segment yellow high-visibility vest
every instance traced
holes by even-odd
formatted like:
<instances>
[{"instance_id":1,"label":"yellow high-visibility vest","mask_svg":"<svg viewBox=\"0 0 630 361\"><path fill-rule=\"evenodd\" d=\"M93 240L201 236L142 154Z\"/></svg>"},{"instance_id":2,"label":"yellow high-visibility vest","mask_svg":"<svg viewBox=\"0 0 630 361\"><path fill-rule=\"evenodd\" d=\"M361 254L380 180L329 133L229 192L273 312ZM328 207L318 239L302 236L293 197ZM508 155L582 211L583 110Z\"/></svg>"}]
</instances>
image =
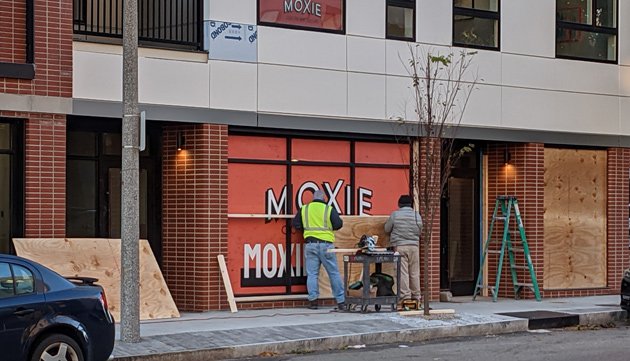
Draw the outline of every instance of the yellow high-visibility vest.
<instances>
[{"instance_id":1,"label":"yellow high-visibility vest","mask_svg":"<svg viewBox=\"0 0 630 361\"><path fill-rule=\"evenodd\" d=\"M303 221L304 238L313 237L325 241L334 242L334 235L330 218L332 211L332 207L324 203L318 202L312 202L302 207L301 211L302 223Z\"/></svg>"}]
</instances>

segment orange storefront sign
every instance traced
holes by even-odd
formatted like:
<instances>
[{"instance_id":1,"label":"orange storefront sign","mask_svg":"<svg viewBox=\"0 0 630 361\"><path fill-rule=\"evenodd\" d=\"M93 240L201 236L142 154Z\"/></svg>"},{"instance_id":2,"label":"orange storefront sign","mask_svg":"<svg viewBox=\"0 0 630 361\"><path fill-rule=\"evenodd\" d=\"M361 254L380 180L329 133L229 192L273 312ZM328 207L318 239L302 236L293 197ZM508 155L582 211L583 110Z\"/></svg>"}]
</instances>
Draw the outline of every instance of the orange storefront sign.
<instances>
[{"instance_id":1,"label":"orange storefront sign","mask_svg":"<svg viewBox=\"0 0 630 361\"><path fill-rule=\"evenodd\" d=\"M302 235L291 229L291 219L303 204L310 202L314 191L320 189L326 193L330 204L342 215L385 215L395 209L398 196L409 191L409 148L407 144L271 137L231 135L229 139L228 194L228 269L236 295L300 293L305 292L306 277Z\"/></svg>"},{"instance_id":2,"label":"orange storefront sign","mask_svg":"<svg viewBox=\"0 0 630 361\"><path fill-rule=\"evenodd\" d=\"M344 31L344 0L258 0L259 24L265 24L318 29L332 31Z\"/></svg>"}]
</instances>

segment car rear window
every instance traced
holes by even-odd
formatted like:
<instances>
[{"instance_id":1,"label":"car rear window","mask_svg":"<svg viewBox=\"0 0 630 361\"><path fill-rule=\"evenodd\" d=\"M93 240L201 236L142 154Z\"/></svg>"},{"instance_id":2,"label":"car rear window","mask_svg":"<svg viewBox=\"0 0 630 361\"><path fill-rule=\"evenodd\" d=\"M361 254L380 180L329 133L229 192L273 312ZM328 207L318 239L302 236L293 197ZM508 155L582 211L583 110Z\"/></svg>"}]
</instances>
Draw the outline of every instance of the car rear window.
<instances>
[{"instance_id":1,"label":"car rear window","mask_svg":"<svg viewBox=\"0 0 630 361\"><path fill-rule=\"evenodd\" d=\"M13 264L12 266L13 272L13 277L15 284L15 291L17 295L28 294L34 292L34 279L33 275L31 271L21 266Z\"/></svg>"},{"instance_id":2,"label":"car rear window","mask_svg":"<svg viewBox=\"0 0 630 361\"><path fill-rule=\"evenodd\" d=\"M12 272L11 274L10 266L6 263L0 263L0 299L10 297L14 295L13 281Z\"/></svg>"}]
</instances>

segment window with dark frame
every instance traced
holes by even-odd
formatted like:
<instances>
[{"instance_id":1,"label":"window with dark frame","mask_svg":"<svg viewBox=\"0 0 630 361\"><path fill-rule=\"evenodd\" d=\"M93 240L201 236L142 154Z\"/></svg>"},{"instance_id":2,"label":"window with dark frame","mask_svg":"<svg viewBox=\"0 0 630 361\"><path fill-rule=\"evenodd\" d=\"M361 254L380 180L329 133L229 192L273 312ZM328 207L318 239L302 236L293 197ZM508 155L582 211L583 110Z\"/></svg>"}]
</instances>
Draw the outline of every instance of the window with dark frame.
<instances>
[{"instance_id":1,"label":"window with dark frame","mask_svg":"<svg viewBox=\"0 0 630 361\"><path fill-rule=\"evenodd\" d=\"M612 63L617 63L617 47L618 37L617 18L618 0L556 0L556 57L561 58L585 60Z\"/></svg>"},{"instance_id":2,"label":"window with dark frame","mask_svg":"<svg viewBox=\"0 0 630 361\"><path fill-rule=\"evenodd\" d=\"M386 7L386 38L391 39L398 40L415 41L415 16L416 0L387 0Z\"/></svg>"},{"instance_id":3,"label":"window with dark frame","mask_svg":"<svg viewBox=\"0 0 630 361\"><path fill-rule=\"evenodd\" d=\"M499 31L500 27L500 0L453 0L453 45L458 46L495 50L500 50L500 45Z\"/></svg>"}]
</instances>

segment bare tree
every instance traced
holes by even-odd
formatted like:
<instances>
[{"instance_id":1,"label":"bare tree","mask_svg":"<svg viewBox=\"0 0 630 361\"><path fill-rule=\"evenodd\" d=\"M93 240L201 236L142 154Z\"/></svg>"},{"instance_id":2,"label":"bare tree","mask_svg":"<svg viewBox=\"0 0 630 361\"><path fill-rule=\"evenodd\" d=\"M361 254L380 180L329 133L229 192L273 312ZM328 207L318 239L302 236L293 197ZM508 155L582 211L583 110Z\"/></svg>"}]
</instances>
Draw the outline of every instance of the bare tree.
<instances>
[{"instance_id":1,"label":"bare tree","mask_svg":"<svg viewBox=\"0 0 630 361\"><path fill-rule=\"evenodd\" d=\"M424 226L421 234L423 249L423 272L424 280L422 289L425 315L429 315L429 250L435 224L440 213L440 200L445 190L452 167L465 152L471 151L472 144L455 149L455 138L471 95L478 81L478 76L467 77L475 52L462 51L456 56L451 53L446 55L432 54L431 50L423 50L420 45L409 45L410 58L406 64L408 73L412 82L411 87L414 99L415 126L409 126L412 121L400 119L405 124L412 146L412 159L411 174L414 208L419 210L424 221Z\"/></svg>"}]
</instances>

